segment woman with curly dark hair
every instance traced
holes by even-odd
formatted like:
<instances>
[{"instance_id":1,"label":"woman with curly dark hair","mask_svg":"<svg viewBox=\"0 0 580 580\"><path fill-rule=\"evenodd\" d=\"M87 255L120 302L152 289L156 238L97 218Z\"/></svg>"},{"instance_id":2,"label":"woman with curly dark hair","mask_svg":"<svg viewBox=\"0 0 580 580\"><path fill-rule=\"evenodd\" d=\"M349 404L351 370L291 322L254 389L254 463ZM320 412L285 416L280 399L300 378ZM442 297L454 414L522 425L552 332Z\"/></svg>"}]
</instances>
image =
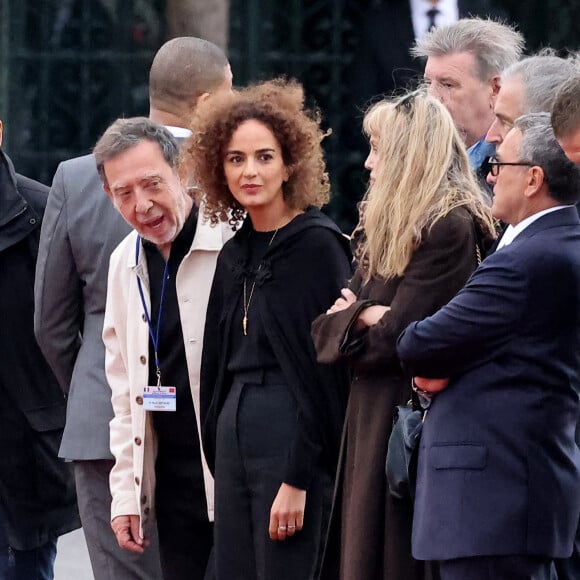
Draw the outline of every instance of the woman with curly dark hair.
<instances>
[{"instance_id":1,"label":"woman with curly dark hair","mask_svg":"<svg viewBox=\"0 0 580 580\"><path fill-rule=\"evenodd\" d=\"M318 113L305 110L303 90L298 83L279 80L259 84L229 95L217 95L200 106L192 123L193 133L186 160L204 193L204 215L214 223L228 220L238 232L224 247L218 261L208 309L204 345L201 388L204 447L216 482L215 507L215 557L217 580L288 578L305 580L317 578L328 520L347 382L337 371L318 364L310 336L310 324L317 315L331 305L337 292L351 275L348 240L318 208L328 200L329 184L321 147L323 134Z\"/></svg>"}]
</instances>

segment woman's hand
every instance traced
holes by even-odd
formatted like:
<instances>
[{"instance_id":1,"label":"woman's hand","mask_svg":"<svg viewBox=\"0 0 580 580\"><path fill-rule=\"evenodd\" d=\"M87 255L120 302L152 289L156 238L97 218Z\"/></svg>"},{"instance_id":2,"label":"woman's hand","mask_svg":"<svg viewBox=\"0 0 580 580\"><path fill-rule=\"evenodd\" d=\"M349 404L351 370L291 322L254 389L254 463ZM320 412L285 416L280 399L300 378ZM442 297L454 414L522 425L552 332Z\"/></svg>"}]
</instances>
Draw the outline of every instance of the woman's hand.
<instances>
[{"instance_id":1,"label":"woman's hand","mask_svg":"<svg viewBox=\"0 0 580 580\"><path fill-rule=\"evenodd\" d=\"M139 533L140 519L140 515L122 515L114 518L111 523L112 528L120 547L126 550L136 553L143 553L145 548L149 543L149 541L140 537Z\"/></svg>"},{"instance_id":2,"label":"woman's hand","mask_svg":"<svg viewBox=\"0 0 580 580\"><path fill-rule=\"evenodd\" d=\"M272 540L278 540L283 541L288 537L292 537L297 531L301 531L303 526L306 497L306 491L297 488L284 483L282 483L272 505L270 513L269 535Z\"/></svg>"},{"instance_id":3,"label":"woman's hand","mask_svg":"<svg viewBox=\"0 0 580 580\"><path fill-rule=\"evenodd\" d=\"M346 309L352 305L356 300L356 296L351 290L347 288L343 288L341 291L341 296L335 302L325 313L328 314L335 313Z\"/></svg>"},{"instance_id":4,"label":"woman's hand","mask_svg":"<svg viewBox=\"0 0 580 580\"><path fill-rule=\"evenodd\" d=\"M391 310L391 308L386 306L380 305L372 305L362 310L358 317L356 326L358 330L362 330L366 327L372 326L378 323L385 313Z\"/></svg>"}]
</instances>

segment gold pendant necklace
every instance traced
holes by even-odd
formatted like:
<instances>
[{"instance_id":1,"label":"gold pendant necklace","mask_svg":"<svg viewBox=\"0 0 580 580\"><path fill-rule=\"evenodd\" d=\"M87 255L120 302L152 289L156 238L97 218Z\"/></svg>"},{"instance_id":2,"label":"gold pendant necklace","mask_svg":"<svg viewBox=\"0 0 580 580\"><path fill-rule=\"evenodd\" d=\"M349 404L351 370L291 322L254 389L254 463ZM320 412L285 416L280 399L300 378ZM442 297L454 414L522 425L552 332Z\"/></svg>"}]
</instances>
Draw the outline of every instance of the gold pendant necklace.
<instances>
[{"instance_id":1,"label":"gold pendant necklace","mask_svg":"<svg viewBox=\"0 0 580 580\"><path fill-rule=\"evenodd\" d=\"M257 274L261 270L262 266L262 262L261 261L256 271L256 275L250 289L249 295L247 298L247 279L248 278L244 277L243 284L243 312L242 327L244 336L247 336L248 314L256 283ZM274 232L268 244L268 248L270 247L274 240L280 228L280 225Z\"/></svg>"}]
</instances>

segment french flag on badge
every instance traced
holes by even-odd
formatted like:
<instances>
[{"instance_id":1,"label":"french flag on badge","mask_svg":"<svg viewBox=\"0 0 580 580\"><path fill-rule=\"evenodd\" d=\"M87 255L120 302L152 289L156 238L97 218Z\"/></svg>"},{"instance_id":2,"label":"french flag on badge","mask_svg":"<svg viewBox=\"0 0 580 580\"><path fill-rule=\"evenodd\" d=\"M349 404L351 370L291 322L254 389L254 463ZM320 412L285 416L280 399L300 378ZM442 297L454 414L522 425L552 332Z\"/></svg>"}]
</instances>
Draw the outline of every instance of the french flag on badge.
<instances>
[{"instance_id":1,"label":"french flag on badge","mask_svg":"<svg viewBox=\"0 0 580 580\"><path fill-rule=\"evenodd\" d=\"M169 392L170 394L174 394L176 389L174 388L176 387L169 387Z\"/></svg>"}]
</instances>

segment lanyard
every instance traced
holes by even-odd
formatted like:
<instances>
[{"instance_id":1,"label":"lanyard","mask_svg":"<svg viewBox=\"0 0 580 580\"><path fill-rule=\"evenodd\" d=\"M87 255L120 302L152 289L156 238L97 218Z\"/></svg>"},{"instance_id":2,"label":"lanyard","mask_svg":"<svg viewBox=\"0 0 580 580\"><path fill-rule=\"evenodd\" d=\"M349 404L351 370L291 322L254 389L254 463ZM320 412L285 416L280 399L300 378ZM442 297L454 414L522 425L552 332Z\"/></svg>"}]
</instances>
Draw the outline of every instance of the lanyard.
<instances>
[{"instance_id":1,"label":"lanyard","mask_svg":"<svg viewBox=\"0 0 580 580\"><path fill-rule=\"evenodd\" d=\"M161 375L160 364L158 354L158 349L164 299L166 285L166 281L168 278L168 261L167 261L164 268L158 315L157 320L156 331L154 332L153 327L147 307L140 278L137 275L137 283L139 292L151 339L154 349L154 353L156 369L157 384L158 388L161 384ZM141 241L141 237L137 235L136 246L136 251L135 264L138 265Z\"/></svg>"}]
</instances>

